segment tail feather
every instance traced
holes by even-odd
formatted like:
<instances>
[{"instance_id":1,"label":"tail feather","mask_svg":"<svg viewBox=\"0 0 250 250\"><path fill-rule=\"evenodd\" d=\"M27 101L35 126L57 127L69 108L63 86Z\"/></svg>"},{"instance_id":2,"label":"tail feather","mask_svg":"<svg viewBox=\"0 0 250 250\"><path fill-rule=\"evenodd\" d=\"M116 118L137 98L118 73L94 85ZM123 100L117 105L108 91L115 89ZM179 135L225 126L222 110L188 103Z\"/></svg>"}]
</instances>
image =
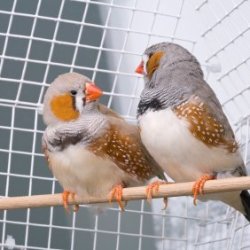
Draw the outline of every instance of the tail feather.
<instances>
[{"instance_id":1,"label":"tail feather","mask_svg":"<svg viewBox=\"0 0 250 250\"><path fill-rule=\"evenodd\" d=\"M245 210L245 214L244 214L247 220L250 222L250 195L248 191L247 190L243 190L240 194L242 204Z\"/></svg>"}]
</instances>

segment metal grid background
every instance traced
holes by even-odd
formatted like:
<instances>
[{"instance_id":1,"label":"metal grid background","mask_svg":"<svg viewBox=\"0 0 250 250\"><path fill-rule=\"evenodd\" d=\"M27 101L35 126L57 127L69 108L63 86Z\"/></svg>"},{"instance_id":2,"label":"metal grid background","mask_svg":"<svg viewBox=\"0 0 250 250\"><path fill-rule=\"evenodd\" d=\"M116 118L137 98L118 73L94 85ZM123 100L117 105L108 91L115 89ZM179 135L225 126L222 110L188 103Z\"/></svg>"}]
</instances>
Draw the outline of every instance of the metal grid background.
<instances>
[{"instance_id":1,"label":"metal grid background","mask_svg":"<svg viewBox=\"0 0 250 250\"><path fill-rule=\"evenodd\" d=\"M87 75L106 91L102 102L113 108L130 121L135 121L135 113L139 95L143 85L143 79L134 74L134 69L140 60L140 56L148 45L162 41L171 41L181 44L193 52L201 62L209 82L221 101L241 144L244 161L250 166L249 141L250 90L249 75L250 47L249 43L250 33L250 2L246 0L225 0L219 1L205 0L177 1L157 0L101 0L97 1L79 0L1 0L0 5L0 195L5 196L38 194L60 192L61 188L48 170L41 151L40 141L44 128L41 115L41 105L44 92L49 83L59 74L70 71L76 71ZM130 202L125 213L120 213L116 207L108 209L97 216L88 206L82 206L78 214L66 214L62 208L48 208L0 212L0 249L165 249L250 249L248 224L242 216L218 202L206 203L199 203L197 207L192 206L192 198L171 198L167 211L161 211L161 201L154 201L151 207L143 202Z\"/></svg>"}]
</instances>

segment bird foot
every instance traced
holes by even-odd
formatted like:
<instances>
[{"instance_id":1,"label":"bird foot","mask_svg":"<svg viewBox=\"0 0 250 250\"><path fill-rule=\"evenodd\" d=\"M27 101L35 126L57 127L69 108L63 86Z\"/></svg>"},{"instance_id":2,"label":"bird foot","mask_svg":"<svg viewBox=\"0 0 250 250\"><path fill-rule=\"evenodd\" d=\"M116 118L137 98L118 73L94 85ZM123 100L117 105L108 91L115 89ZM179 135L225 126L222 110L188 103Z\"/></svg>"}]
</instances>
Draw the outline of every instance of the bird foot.
<instances>
[{"instance_id":1,"label":"bird foot","mask_svg":"<svg viewBox=\"0 0 250 250\"><path fill-rule=\"evenodd\" d=\"M158 192L159 190L160 185L165 184L168 182L162 181L156 180L158 181L155 181L151 183L147 186L146 191L147 201L150 203L152 199L152 195ZM163 209L164 211L167 207L168 200L167 197L164 197L163 199L164 203L164 207Z\"/></svg>"},{"instance_id":2,"label":"bird foot","mask_svg":"<svg viewBox=\"0 0 250 250\"><path fill-rule=\"evenodd\" d=\"M206 181L215 179L215 176L213 175L209 175L208 174L201 176L194 184L192 190L193 195L194 197L193 204L196 205L197 205L197 201L198 195L203 194L204 194L204 186L206 182Z\"/></svg>"},{"instance_id":3,"label":"bird foot","mask_svg":"<svg viewBox=\"0 0 250 250\"><path fill-rule=\"evenodd\" d=\"M108 198L110 203L115 199L117 202L119 206L122 211L125 211L125 207L123 203L122 202L122 198L123 186L121 185L116 185L110 192L108 196Z\"/></svg>"},{"instance_id":4,"label":"bird foot","mask_svg":"<svg viewBox=\"0 0 250 250\"><path fill-rule=\"evenodd\" d=\"M72 192L66 191L65 190L62 194L63 204L64 207L67 212L71 211L69 209L69 205L68 201L70 195L73 201L75 200L75 196L76 194ZM79 209L79 205L77 204L75 204L73 210L75 212L77 212Z\"/></svg>"}]
</instances>

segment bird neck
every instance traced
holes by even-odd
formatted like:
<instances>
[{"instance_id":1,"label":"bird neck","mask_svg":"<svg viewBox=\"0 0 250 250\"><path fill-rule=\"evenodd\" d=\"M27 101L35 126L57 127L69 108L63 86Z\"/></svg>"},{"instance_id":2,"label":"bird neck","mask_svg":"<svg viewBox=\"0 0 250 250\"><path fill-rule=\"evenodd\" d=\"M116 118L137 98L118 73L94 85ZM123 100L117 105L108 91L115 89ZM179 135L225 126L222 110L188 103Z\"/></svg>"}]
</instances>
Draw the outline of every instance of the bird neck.
<instances>
[{"instance_id":1,"label":"bird neck","mask_svg":"<svg viewBox=\"0 0 250 250\"><path fill-rule=\"evenodd\" d=\"M203 84L199 82L203 80L203 73L198 62L197 61L183 60L185 59L174 62L162 64L158 68L153 75L152 79L145 79L145 87L142 93L140 102L138 106L137 115L139 116L149 110L155 111L168 108L177 106L188 99L193 94L193 90L191 86L197 87L195 83Z\"/></svg>"},{"instance_id":2,"label":"bird neck","mask_svg":"<svg viewBox=\"0 0 250 250\"><path fill-rule=\"evenodd\" d=\"M90 101L92 102L87 102L84 107L82 113L96 113L97 110L98 112L98 105L97 101Z\"/></svg>"},{"instance_id":3,"label":"bird neck","mask_svg":"<svg viewBox=\"0 0 250 250\"><path fill-rule=\"evenodd\" d=\"M180 101L181 93L180 89L176 88L172 86L164 86L164 89L160 86L156 87L157 88L151 89L145 88L143 92L142 91L141 99L138 106L137 112L137 116L139 116L143 114L148 111L156 111L164 109L178 105L178 104L182 102Z\"/></svg>"}]
</instances>

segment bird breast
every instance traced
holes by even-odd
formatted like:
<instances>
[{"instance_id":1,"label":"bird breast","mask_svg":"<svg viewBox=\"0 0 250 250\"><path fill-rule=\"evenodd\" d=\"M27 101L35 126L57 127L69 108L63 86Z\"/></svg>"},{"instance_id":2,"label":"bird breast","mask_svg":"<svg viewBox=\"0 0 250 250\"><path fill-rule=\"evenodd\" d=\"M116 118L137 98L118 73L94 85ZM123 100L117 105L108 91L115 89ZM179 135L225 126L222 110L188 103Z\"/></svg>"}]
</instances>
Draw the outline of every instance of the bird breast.
<instances>
[{"instance_id":1,"label":"bird breast","mask_svg":"<svg viewBox=\"0 0 250 250\"><path fill-rule=\"evenodd\" d=\"M178 118L174 112L169 108L161 111L150 111L141 116L139 120L142 141L150 153L163 169L173 180L181 182L184 181L191 181L195 180L205 173L210 173L214 172L227 171L231 170L238 166L243 162L238 151L234 153L230 153L225 149L221 147L209 147L201 141L194 137L190 131L188 122L183 118Z\"/></svg>"},{"instance_id":2,"label":"bird breast","mask_svg":"<svg viewBox=\"0 0 250 250\"><path fill-rule=\"evenodd\" d=\"M98 197L102 197L107 194L111 190L113 186L127 180L128 176L113 163L110 159L97 156L90 151L85 149L82 145L76 144L78 145L71 145L62 151L52 152L49 153L50 165L53 173L65 190L76 193L81 196L88 195Z\"/></svg>"}]
</instances>

